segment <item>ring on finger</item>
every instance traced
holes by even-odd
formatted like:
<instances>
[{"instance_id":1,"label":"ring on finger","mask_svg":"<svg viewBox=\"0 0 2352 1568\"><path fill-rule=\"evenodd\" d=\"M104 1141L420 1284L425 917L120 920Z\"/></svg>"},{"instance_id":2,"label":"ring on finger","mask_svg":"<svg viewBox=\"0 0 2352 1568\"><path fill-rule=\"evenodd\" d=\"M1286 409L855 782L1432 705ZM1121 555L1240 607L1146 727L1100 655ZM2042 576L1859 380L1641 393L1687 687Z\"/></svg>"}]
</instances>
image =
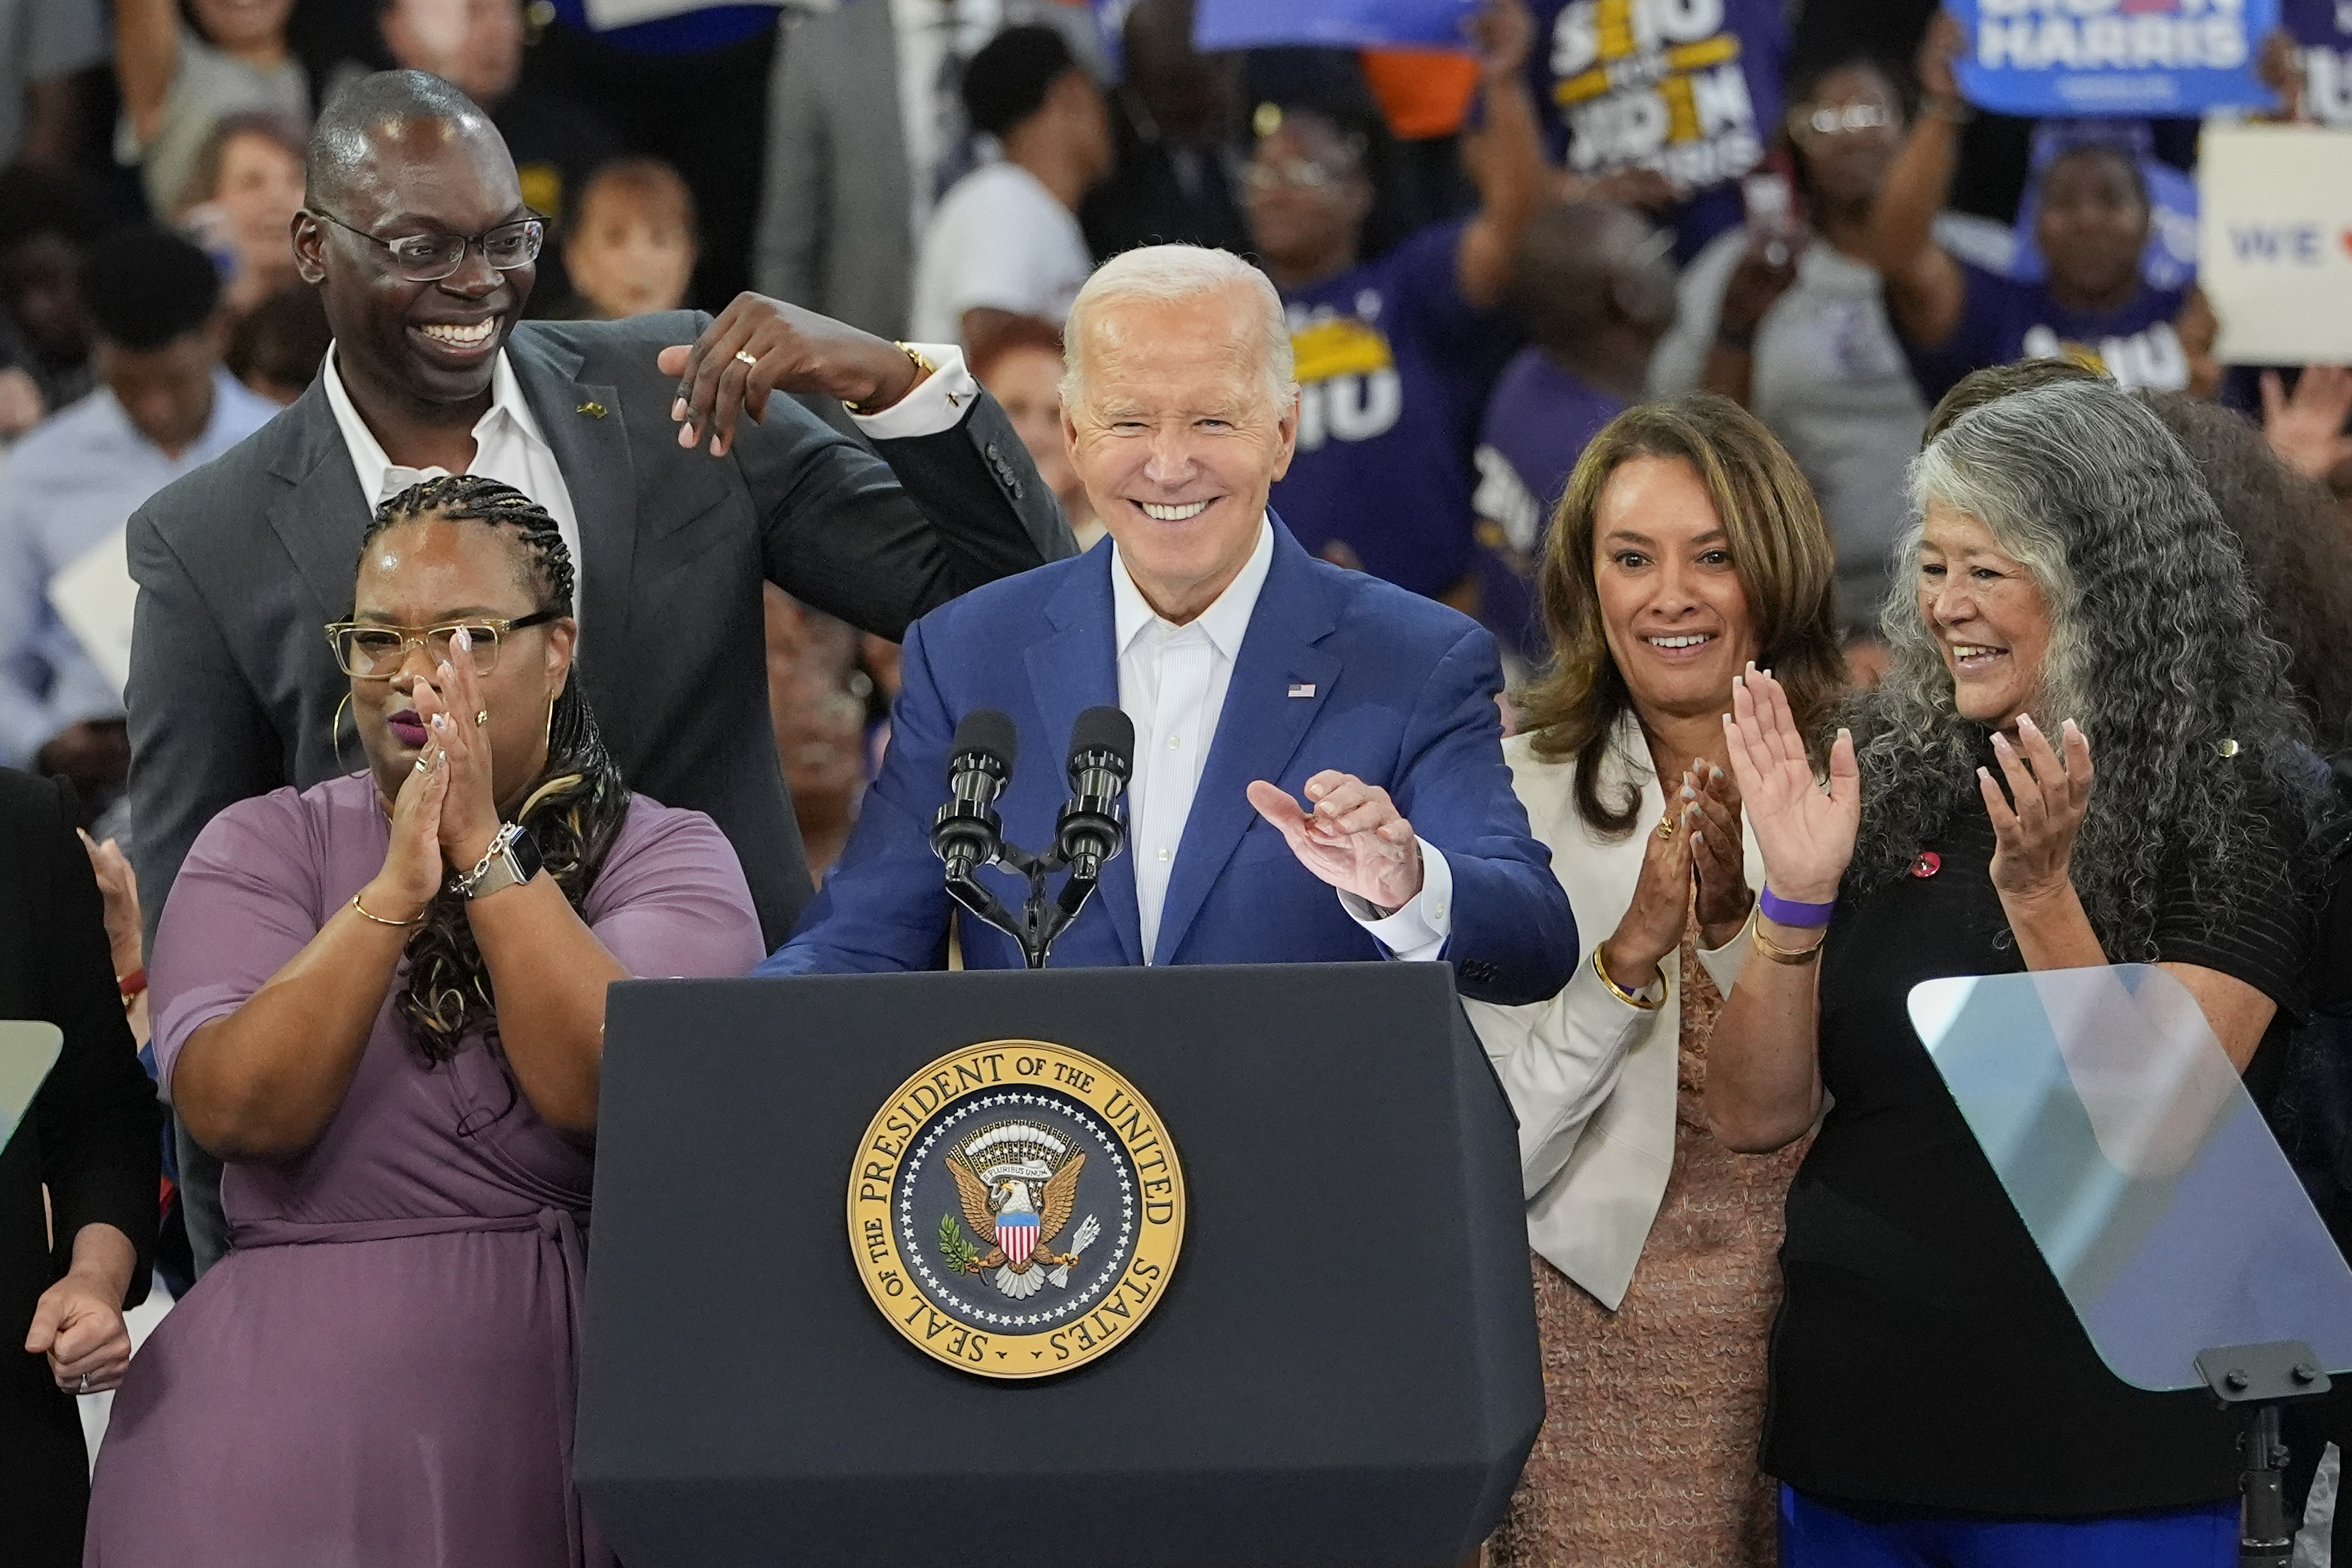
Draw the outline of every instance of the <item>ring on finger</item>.
<instances>
[{"instance_id":1,"label":"ring on finger","mask_svg":"<svg viewBox=\"0 0 2352 1568\"><path fill-rule=\"evenodd\" d=\"M1678 830L1679 825L1675 816L1669 811L1660 821L1654 830L1655 836L1659 840L1670 840L1675 837Z\"/></svg>"},{"instance_id":2,"label":"ring on finger","mask_svg":"<svg viewBox=\"0 0 2352 1568\"><path fill-rule=\"evenodd\" d=\"M89 1384L89 1375L87 1372L80 1374L76 1391L78 1395L87 1394L90 1392Z\"/></svg>"},{"instance_id":3,"label":"ring on finger","mask_svg":"<svg viewBox=\"0 0 2352 1568\"><path fill-rule=\"evenodd\" d=\"M486 725L489 715L486 709L478 711L474 721L478 726Z\"/></svg>"},{"instance_id":4,"label":"ring on finger","mask_svg":"<svg viewBox=\"0 0 2352 1568\"><path fill-rule=\"evenodd\" d=\"M420 754L415 763L414 771L421 773L429 772L431 767L430 758L425 754Z\"/></svg>"},{"instance_id":5,"label":"ring on finger","mask_svg":"<svg viewBox=\"0 0 2352 1568\"><path fill-rule=\"evenodd\" d=\"M747 350L739 350L732 356L734 360L744 364L748 368L755 368L758 362L758 356L752 354Z\"/></svg>"}]
</instances>

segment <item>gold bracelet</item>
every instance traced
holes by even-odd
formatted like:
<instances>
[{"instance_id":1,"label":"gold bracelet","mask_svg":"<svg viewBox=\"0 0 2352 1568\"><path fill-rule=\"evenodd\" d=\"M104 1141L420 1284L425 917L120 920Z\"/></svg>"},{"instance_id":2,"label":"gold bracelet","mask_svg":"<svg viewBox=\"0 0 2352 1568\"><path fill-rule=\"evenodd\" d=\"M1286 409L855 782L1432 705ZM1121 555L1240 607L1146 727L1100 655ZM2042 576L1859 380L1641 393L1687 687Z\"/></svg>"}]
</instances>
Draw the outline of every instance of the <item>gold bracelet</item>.
<instances>
[{"instance_id":1,"label":"gold bracelet","mask_svg":"<svg viewBox=\"0 0 2352 1568\"><path fill-rule=\"evenodd\" d=\"M1629 992L1616 983L1608 972L1603 962L1601 947L1597 945L1592 954L1592 968L1607 990L1620 1001L1641 1011L1654 1011L1662 1006L1665 999L1663 967L1660 968L1661 994L1656 1000L1646 1000L1637 994Z\"/></svg>"},{"instance_id":2,"label":"gold bracelet","mask_svg":"<svg viewBox=\"0 0 2352 1568\"><path fill-rule=\"evenodd\" d=\"M900 342L893 344L911 362L918 371L917 386L940 369L929 358L907 343ZM845 408L854 415L866 415L868 411L866 404L844 402Z\"/></svg>"},{"instance_id":3,"label":"gold bracelet","mask_svg":"<svg viewBox=\"0 0 2352 1568\"><path fill-rule=\"evenodd\" d=\"M413 927L422 922L425 917L425 911L420 911L419 915L408 921L395 921L374 915L364 908L359 892L355 892L351 900L351 907L364 919L378 925L398 928Z\"/></svg>"},{"instance_id":4,"label":"gold bracelet","mask_svg":"<svg viewBox=\"0 0 2352 1568\"><path fill-rule=\"evenodd\" d=\"M1819 942L1802 949L1793 949L1782 946L1766 935L1761 929L1761 921L1750 927L1751 940L1757 951L1769 960L1779 964L1795 966L1811 963L1819 958L1823 944Z\"/></svg>"}]
</instances>

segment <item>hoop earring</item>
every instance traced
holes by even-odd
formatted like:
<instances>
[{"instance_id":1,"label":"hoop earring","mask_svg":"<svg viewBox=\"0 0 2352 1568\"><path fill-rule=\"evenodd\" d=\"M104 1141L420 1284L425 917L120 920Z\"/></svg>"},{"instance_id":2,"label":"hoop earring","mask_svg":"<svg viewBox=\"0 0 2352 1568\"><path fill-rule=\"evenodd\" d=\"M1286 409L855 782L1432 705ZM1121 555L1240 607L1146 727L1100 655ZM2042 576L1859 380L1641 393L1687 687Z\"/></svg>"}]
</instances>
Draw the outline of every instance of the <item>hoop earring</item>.
<instances>
[{"instance_id":1,"label":"hoop earring","mask_svg":"<svg viewBox=\"0 0 2352 1568\"><path fill-rule=\"evenodd\" d=\"M345 709L350 706L352 700L347 689L331 720L330 732L331 745L337 772L358 772L366 770L343 770L341 750L341 721Z\"/></svg>"}]
</instances>

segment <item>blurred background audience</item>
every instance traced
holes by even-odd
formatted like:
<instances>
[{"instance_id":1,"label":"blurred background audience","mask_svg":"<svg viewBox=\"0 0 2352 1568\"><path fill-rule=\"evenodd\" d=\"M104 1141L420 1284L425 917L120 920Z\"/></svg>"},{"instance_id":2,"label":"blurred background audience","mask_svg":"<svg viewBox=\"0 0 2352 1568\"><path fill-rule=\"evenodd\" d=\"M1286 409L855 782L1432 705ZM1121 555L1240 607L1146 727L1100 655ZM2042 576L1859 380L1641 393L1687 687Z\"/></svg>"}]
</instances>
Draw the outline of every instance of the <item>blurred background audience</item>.
<instances>
[{"instance_id":1,"label":"blurred background audience","mask_svg":"<svg viewBox=\"0 0 2352 1568\"><path fill-rule=\"evenodd\" d=\"M74 818L108 836L128 760L111 645L129 635L128 580L107 578L131 508L252 432L315 381L331 340L317 290L299 284L291 242L310 126L341 83L394 64L441 74L485 107L514 158L524 202L548 223L530 311L591 320L724 306L747 286L888 338L963 345L1086 546L1101 537L1068 457L1060 415L1063 312L1093 265L1142 243L1188 240L1248 255L1283 293L1301 386L1295 456L1272 503L1309 549L1478 615L1504 647L1507 722L1570 663L1537 603L1556 512L1596 434L1645 402L1713 392L1751 412L1810 485L1834 553L1834 618L1853 680L1884 672L1889 589L1916 618L1900 546L1916 514L1905 487L1919 447L1968 409L2053 379L2104 379L2136 393L2189 457L2230 529L2314 742L2352 784L2352 370L2330 363L2221 366L2217 315L2196 286L2198 120L2038 121L1981 110L1962 99L1953 63L1965 40L1934 0L1488 0L1456 47L1199 47L1195 0L864 0L609 7L603 0L0 0L0 762L65 780ZM771 719L814 871L839 851L887 739L898 649L771 593L766 607ZM2352 1025L2324 1016L2304 1034L2273 1120L2317 1192L2352 1215ZM2255 116L2352 133L2352 9L2330 0L2285 0L2259 70L2279 102ZM1536 1561L1552 1525L1521 1500L1516 1550Z\"/></svg>"}]
</instances>

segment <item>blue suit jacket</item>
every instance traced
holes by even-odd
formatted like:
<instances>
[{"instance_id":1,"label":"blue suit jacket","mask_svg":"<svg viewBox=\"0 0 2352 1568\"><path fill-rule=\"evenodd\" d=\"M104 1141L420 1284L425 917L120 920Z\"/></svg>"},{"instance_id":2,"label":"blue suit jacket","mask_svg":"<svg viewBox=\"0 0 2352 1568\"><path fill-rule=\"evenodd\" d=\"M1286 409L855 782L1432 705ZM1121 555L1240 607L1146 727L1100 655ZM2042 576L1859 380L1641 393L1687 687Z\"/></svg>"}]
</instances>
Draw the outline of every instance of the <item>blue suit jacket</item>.
<instances>
[{"instance_id":1,"label":"blue suit jacket","mask_svg":"<svg viewBox=\"0 0 2352 1568\"><path fill-rule=\"evenodd\" d=\"M1465 996L1507 1005L1547 998L1567 983L1578 949L1572 917L1544 845L1534 839L1500 752L1498 653L1488 633L1460 614L1379 580L1310 558L1277 521L1271 566L1244 637L1192 812L1179 845L1151 962L1161 964L1379 960L1381 949L1246 800L1247 783L1269 778L1297 797L1314 773L1335 768L1386 787L1421 837L1444 852L1454 881L1452 934L1445 952ZM1035 852L1051 847L1056 812L1069 793L1062 764L1073 722L1084 708L1119 700L1108 546L965 593L910 628L887 756L843 857L789 942L760 968L761 974L895 971L942 967L950 902L927 835L946 791L946 758L957 721L975 709L997 707L1013 718L1022 741L1018 767L998 804L1007 838ZM1052 963L1064 967L1143 963L1133 866L1125 852L1106 868L1095 898L1055 944ZM1017 944L969 918L961 926L964 962L971 968L1020 968ZM980 874L1016 908L1026 883L992 867Z\"/></svg>"}]
</instances>

